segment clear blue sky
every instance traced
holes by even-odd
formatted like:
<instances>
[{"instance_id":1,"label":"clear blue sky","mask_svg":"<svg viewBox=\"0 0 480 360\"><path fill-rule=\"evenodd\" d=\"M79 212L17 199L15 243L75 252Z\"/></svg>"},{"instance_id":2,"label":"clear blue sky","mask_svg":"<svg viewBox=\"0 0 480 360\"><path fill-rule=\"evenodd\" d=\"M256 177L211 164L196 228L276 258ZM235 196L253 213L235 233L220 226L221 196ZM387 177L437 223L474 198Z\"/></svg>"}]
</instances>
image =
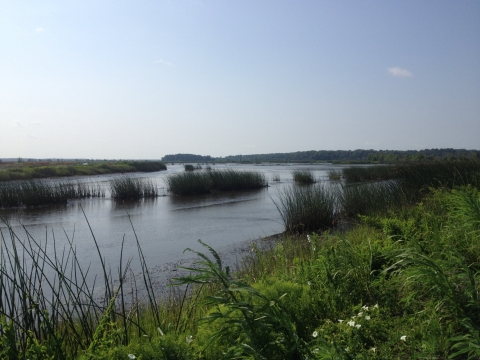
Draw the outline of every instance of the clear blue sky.
<instances>
[{"instance_id":1,"label":"clear blue sky","mask_svg":"<svg viewBox=\"0 0 480 360\"><path fill-rule=\"evenodd\" d=\"M461 148L480 149L480 1L407 1L247 1L102 1L38 1L0 0L0 157L158 158L171 153L192 153L215 156L312 150Z\"/></svg>"}]
</instances>

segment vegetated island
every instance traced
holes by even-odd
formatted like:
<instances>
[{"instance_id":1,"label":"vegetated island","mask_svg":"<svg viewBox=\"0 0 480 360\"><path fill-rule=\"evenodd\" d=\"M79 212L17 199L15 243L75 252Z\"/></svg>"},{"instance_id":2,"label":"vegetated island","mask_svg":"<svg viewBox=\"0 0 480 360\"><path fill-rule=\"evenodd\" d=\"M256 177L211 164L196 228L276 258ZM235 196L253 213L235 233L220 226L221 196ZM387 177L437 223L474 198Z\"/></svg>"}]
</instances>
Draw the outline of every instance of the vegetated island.
<instances>
[{"instance_id":1,"label":"vegetated island","mask_svg":"<svg viewBox=\"0 0 480 360\"><path fill-rule=\"evenodd\" d=\"M44 161L24 160L20 158L16 161L0 161L0 181L21 180L28 180L41 178L56 177L82 176L121 173L144 172L154 172L168 169L162 161L99 161L89 160L81 161Z\"/></svg>"},{"instance_id":2,"label":"vegetated island","mask_svg":"<svg viewBox=\"0 0 480 360\"><path fill-rule=\"evenodd\" d=\"M138 255L142 270L135 282L128 277L130 260L122 259L123 242L120 252L117 276L106 268L97 240L92 234L103 272L93 284L85 281L89 266L80 264L73 240L64 257L56 242L38 241L29 236L22 242L7 223L8 231L1 232L0 291L0 357L7 359L161 359L413 359L476 359L480 358L480 172L480 161L475 159L405 164L389 175L396 178L390 181L345 183L341 189L320 184L287 187L277 204L287 232L277 242L263 247L254 244L235 272L225 265L216 251L202 242L204 253L191 250L199 259L173 280L173 284L185 286L174 290L170 298L162 300L156 297L156 289L137 238ZM366 179L386 176L370 168L354 176ZM343 231L332 226L342 220L352 225ZM51 273L56 274L53 281L46 280ZM99 288L106 295L98 297Z\"/></svg>"},{"instance_id":3,"label":"vegetated island","mask_svg":"<svg viewBox=\"0 0 480 360\"><path fill-rule=\"evenodd\" d=\"M177 154L165 155L161 160L166 163L185 162L202 163L217 162L221 163L230 162L250 163L263 162L323 162L346 163L392 163L406 161L445 160L451 160L465 158L480 158L480 150L472 150L445 148L441 149L407 150L405 151L397 150L340 150L332 151L328 150L310 151L302 151L286 153L255 154L251 155L233 155L222 157L216 157L191 154Z\"/></svg>"}]
</instances>

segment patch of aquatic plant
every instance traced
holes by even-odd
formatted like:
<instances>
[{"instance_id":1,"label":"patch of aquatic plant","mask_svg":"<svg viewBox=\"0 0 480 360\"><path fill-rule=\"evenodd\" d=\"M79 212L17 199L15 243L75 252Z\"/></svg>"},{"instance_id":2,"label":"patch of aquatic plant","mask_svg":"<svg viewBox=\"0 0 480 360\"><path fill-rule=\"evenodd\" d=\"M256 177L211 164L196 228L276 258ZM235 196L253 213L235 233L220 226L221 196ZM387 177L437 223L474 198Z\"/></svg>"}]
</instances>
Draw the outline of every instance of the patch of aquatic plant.
<instances>
[{"instance_id":1,"label":"patch of aquatic plant","mask_svg":"<svg viewBox=\"0 0 480 360\"><path fill-rule=\"evenodd\" d=\"M195 167L191 164L185 164L184 167L185 171L194 171L195 169Z\"/></svg>"},{"instance_id":2,"label":"patch of aquatic plant","mask_svg":"<svg viewBox=\"0 0 480 360\"><path fill-rule=\"evenodd\" d=\"M205 194L210 192L212 188L211 183L211 179L203 173L199 172L179 172L167 176L166 181L169 191L176 195L196 195Z\"/></svg>"},{"instance_id":3,"label":"patch of aquatic plant","mask_svg":"<svg viewBox=\"0 0 480 360\"><path fill-rule=\"evenodd\" d=\"M158 196L158 192L156 187L151 180L144 179L131 177L127 176L115 178L109 181L111 197L115 199L123 200L127 200L138 199L148 197L154 197Z\"/></svg>"},{"instance_id":4,"label":"patch of aquatic plant","mask_svg":"<svg viewBox=\"0 0 480 360\"><path fill-rule=\"evenodd\" d=\"M89 175L95 175L117 173L127 173L140 171L147 172L166 170L165 164L157 161L109 161L107 162L90 162L92 163L60 162L50 163L40 162L16 163L0 168L0 181L23 180L52 177L82 176Z\"/></svg>"},{"instance_id":5,"label":"patch of aquatic plant","mask_svg":"<svg viewBox=\"0 0 480 360\"><path fill-rule=\"evenodd\" d=\"M102 187L98 184L86 184L79 181L77 183L56 181L34 180L29 181L11 182L0 182L0 207L34 206L49 205L51 204L66 203L68 199L76 199L92 197L104 197L105 193Z\"/></svg>"},{"instance_id":6,"label":"patch of aquatic plant","mask_svg":"<svg viewBox=\"0 0 480 360\"><path fill-rule=\"evenodd\" d=\"M263 173L252 171L241 171L230 169L226 170L216 170L206 173L211 180L212 188L213 190L228 191L234 191L254 189L258 189L267 186L267 182Z\"/></svg>"},{"instance_id":7,"label":"patch of aquatic plant","mask_svg":"<svg viewBox=\"0 0 480 360\"><path fill-rule=\"evenodd\" d=\"M398 208L409 203L409 198L405 193L401 183L398 181L392 180L375 183L343 184L336 189L336 195L339 201L343 216L354 218L358 215L365 215L383 213L391 209Z\"/></svg>"},{"instance_id":8,"label":"patch of aquatic plant","mask_svg":"<svg viewBox=\"0 0 480 360\"><path fill-rule=\"evenodd\" d=\"M296 170L291 173L295 182L303 184L312 184L316 182L315 178L312 171L308 170Z\"/></svg>"},{"instance_id":9,"label":"patch of aquatic plant","mask_svg":"<svg viewBox=\"0 0 480 360\"><path fill-rule=\"evenodd\" d=\"M338 214L336 195L332 189L323 184L317 184L310 187L305 187L293 186L287 187L279 192L279 200L275 204L281 215L286 231L293 234L307 232L318 231L333 227L338 219Z\"/></svg>"},{"instance_id":10,"label":"patch of aquatic plant","mask_svg":"<svg viewBox=\"0 0 480 360\"><path fill-rule=\"evenodd\" d=\"M329 180L333 181L337 181L341 180L342 174L342 172L340 171L334 170L330 170L328 173Z\"/></svg>"},{"instance_id":11,"label":"patch of aquatic plant","mask_svg":"<svg viewBox=\"0 0 480 360\"><path fill-rule=\"evenodd\" d=\"M185 172L177 173L167 176L166 181L170 191L174 194L179 195L196 195L208 193L213 190L222 191L235 191L261 188L266 186L266 181L264 175L260 173L252 171L239 171L229 169L225 170L212 170L201 172Z\"/></svg>"}]
</instances>

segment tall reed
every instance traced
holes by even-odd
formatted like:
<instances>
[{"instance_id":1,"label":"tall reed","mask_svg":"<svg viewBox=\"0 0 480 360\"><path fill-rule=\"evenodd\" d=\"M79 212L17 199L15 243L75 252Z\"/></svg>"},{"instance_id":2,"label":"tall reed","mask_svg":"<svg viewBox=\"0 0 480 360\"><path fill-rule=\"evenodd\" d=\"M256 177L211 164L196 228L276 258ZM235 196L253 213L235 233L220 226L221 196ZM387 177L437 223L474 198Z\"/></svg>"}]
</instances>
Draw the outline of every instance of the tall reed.
<instances>
[{"instance_id":1,"label":"tall reed","mask_svg":"<svg viewBox=\"0 0 480 360\"><path fill-rule=\"evenodd\" d=\"M201 172L188 172L176 173L168 176L166 180L169 189L173 194L180 195L196 195L208 193L213 190L220 191L235 191L260 188L265 187L267 183L264 175L260 173L252 171L240 171L229 169L225 170L212 170Z\"/></svg>"},{"instance_id":2,"label":"tall reed","mask_svg":"<svg viewBox=\"0 0 480 360\"><path fill-rule=\"evenodd\" d=\"M323 184L317 184L311 187L295 186L291 186L286 188L279 192L279 200L275 204L282 218L286 231L290 233L298 233L318 231L333 227L338 219L339 214L337 207L338 207L335 192L329 187Z\"/></svg>"},{"instance_id":3,"label":"tall reed","mask_svg":"<svg viewBox=\"0 0 480 360\"><path fill-rule=\"evenodd\" d=\"M113 179L109 181L111 196L112 198L122 200L131 200L138 199L146 197L155 197L159 195L157 189L151 180L130 177L128 176L121 176Z\"/></svg>"},{"instance_id":4,"label":"tall reed","mask_svg":"<svg viewBox=\"0 0 480 360\"><path fill-rule=\"evenodd\" d=\"M312 184L316 182L315 178L311 170L296 170L291 173L295 182L299 183L308 184Z\"/></svg>"}]
</instances>

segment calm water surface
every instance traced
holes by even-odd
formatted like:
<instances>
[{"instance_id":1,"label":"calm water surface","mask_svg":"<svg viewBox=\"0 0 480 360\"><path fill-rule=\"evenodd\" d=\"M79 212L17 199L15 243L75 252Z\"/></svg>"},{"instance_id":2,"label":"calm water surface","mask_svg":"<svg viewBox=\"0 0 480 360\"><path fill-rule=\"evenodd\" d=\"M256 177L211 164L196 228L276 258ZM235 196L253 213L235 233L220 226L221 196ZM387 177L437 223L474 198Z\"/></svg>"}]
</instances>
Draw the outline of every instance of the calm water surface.
<instances>
[{"instance_id":1,"label":"calm water surface","mask_svg":"<svg viewBox=\"0 0 480 360\"><path fill-rule=\"evenodd\" d=\"M183 165L168 165L168 170L162 172L132 175L150 179L158 186L161 197L133 202L117 202L107 197L99 199L74 200L66 205L31 209L0 210L0 216L9 222L21 240L27 239L26 230L37 241L47 242L47 248L53 250L53 238L58 249L68 245L68 239L72 240L76 248L79 259L86 266L91 265L90 273L101 274L99 257L93 239L93 235L97 239L102 255L109 267L116 271L119 262L121 243L124 238L124 258L138 258L134 229L146 259L149 268L160 268L165 265L184 261L193 255L183 252L187 247L198 250L204 250L196 240L200 239L222 254L232 254L237 247L244 247L252 240L280 233L284 230L280 215L274 203L278 198L278 192L285 186L289 186L293 182L291 172L296 169L311 169L317 178L323 181L328 181L328 170L341 169L342 165L296 165L212 165L213 169L231 168L241 170L252 170L264 173L270 186L264 189L255 191L218 193L192 197L181 197L170 195L166 189L165 177L169 174L183 170ZM82 181L96 182L108 187L108 182L114 175L81 178ZM139 271L139 262L134 260L131 265L135 271ZM275 173L280 175L281 182L273 182L272 178ZM0 227L5 237L7 227L2 223ZM92 233L87 223L88 218Z\"/></svg>"}]
</instances>

